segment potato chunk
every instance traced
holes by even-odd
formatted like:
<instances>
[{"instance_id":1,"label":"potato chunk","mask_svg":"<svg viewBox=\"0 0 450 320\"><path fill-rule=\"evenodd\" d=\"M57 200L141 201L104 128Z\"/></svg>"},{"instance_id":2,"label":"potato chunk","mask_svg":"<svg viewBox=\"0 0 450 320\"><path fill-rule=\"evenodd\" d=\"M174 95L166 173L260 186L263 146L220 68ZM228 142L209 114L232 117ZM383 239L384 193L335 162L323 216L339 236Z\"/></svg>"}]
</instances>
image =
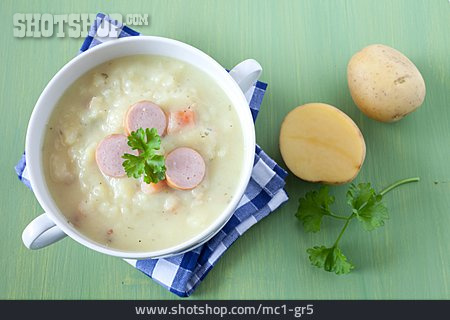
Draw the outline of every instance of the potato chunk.
<instances>
[{"instance_id":1,"label":"potato chunk","mask_svg":"<svg viewBox=\"0 0 450 320\"><path fill-rule=\"evenodd\" d=\"M280 149L282 157L289 169L298 177L307 181L331 184L340 184L349 182L356 177L364 161L366 149L364 139L358 127L346 114L331 105L320 103L311 103L295 108L286 116L282 124L280 134Z\"/></svg>"}]
</instances>

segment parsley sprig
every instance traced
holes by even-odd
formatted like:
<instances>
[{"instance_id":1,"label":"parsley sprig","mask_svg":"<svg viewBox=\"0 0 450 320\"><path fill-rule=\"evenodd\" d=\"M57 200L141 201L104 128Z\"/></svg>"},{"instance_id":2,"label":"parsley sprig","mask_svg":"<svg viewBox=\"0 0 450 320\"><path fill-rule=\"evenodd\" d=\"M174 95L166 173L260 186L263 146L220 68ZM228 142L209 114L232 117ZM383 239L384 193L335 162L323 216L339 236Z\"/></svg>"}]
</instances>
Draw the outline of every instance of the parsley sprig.
<instances>
[{"instance_id":1,"label":"parsley sprig","mask_svg":"<svg viewBox=\"0 0 450 320\"><path fill-rule=\"evenodd\" d=\"M378 193L371 187L370 183L351 184L347 193L347 202L352 209L350 216L343 216L335 214L331 211L330 206L334 203L335 198L329 195L329 188L326 186L321 187L318 191L313 191L306 193L304 197L299 199L299 204L296 216L303 224L305 231L310 232L318 232L321 228L322 220L324 216L346 221L334 244L330 247L323 246L315 246L306 250L309 255L309 259L314 266L322 268L326 271L338 274L347 274L355 267L346 257L338 246L341 239L351 220L355 218L360 222L365 230L370 231L382 226L389 217L387 208L382 201L383 196L394 188L407 183L420 181L418 177L399 180Z\"/></svg>"},{"instance_id":2,"label":"parsley sprig","mask_svg":"<svg viewBox=\"0 0 450 320\"><path fill-rule=\"evenodd\" d=\"M128 145L134 150L140 151L138 156L126 153L121 157L126 160L122 164L126 172L128 177L139 178L143 175L143 179L147 184L152 183L156 183L165 179L165 173L166 169L165 165L164 156L157 153L161 145L161 140L156 128L146 128L145 131L142 127L137 130L132 132L128 137Z\"/></svg>"}]
</instances>

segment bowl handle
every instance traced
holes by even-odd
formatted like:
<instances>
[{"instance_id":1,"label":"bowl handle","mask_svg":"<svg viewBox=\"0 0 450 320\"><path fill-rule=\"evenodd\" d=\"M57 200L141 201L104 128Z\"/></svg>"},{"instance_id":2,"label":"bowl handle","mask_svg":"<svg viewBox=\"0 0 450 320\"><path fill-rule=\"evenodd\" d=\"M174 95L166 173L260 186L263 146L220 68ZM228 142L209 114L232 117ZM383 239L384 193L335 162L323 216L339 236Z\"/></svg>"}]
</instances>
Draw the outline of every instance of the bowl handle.
<instances>
[{"instance_id":1,"label":"bowl handle","mask_svg":"<svg viewBox=\"0 0 450 320\"><path fill-rule=\"evenodd\" d=\"M262 68L260 64L256 60L252 59L248 59L243 61L234 67L229 73L231 77L235 80L245 95L249 91L254 84L259 78L262 72ZM248 97L246 95L247 99L248 101Z\"/></svg>"},{"instance_id":2,"label":"bowl handle","mask_svg":"<svg viewBox=\"0 0 450 320\"><path fill-rule=\"evenodd\" d=\"M66 234L44 213L39 216L29 223L22 233L22 240L25 246L29 249L35 250L36 249L40 249L60 240L66 236Z\"/></svg>"}]
</instances>

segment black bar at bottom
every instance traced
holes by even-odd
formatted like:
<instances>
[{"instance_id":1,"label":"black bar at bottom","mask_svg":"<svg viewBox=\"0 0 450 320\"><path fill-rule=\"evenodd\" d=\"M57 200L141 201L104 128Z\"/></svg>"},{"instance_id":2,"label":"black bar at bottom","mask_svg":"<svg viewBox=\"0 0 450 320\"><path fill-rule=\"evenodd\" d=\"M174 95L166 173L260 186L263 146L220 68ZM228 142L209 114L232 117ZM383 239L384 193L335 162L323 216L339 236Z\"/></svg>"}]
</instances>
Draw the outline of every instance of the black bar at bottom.
<instances>
[{"instance_id":1,"label":"black bar at bottom","mask_svg":"<svg viewBox=\"0 0 450 320\"><path fill-rule=\"evenodd\" d=\"M102 319L222 319L341 319L349 320L354 319L362 320L381 319L434 319L450 319L450 300L435 301L427 300L423 301L405 300L401 301L389 300L350 300L341 301L323 300L290 300L286 301L268 300L259 301L253 300L231 300L197 301L193 300L135 301L77 300L73 301L63 300L40 301L36 300L29 301L9 300L2 300L0 304L0 312L4 315L13 315L14 319L30 318L45 319L91 319L95 317Z\"/></svg>"}]
</instances>

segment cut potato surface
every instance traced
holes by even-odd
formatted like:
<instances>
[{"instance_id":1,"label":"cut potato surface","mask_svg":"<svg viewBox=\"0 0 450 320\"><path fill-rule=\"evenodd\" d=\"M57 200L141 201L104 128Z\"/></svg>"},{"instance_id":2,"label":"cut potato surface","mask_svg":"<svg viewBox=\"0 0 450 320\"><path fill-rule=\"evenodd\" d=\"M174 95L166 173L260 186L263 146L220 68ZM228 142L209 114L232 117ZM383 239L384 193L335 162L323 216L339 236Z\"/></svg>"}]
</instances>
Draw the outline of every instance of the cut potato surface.
<instances>
[{"instance_id":1,"label":"cut potato surface","mask_svg":"<svg viewBox=\"0 0 450 320\"><path fill-rule=\"evenodd\" d=\"M346 114L331 105L320 103L311 103L295 108L286 116L282 124L280 134L280 149L283 159L290 170L298 177L307 181L334 184L346 183L354 179L358 173L364 160L366 149L364 139L358 127Z\"/></svg>"}]
</instances>

